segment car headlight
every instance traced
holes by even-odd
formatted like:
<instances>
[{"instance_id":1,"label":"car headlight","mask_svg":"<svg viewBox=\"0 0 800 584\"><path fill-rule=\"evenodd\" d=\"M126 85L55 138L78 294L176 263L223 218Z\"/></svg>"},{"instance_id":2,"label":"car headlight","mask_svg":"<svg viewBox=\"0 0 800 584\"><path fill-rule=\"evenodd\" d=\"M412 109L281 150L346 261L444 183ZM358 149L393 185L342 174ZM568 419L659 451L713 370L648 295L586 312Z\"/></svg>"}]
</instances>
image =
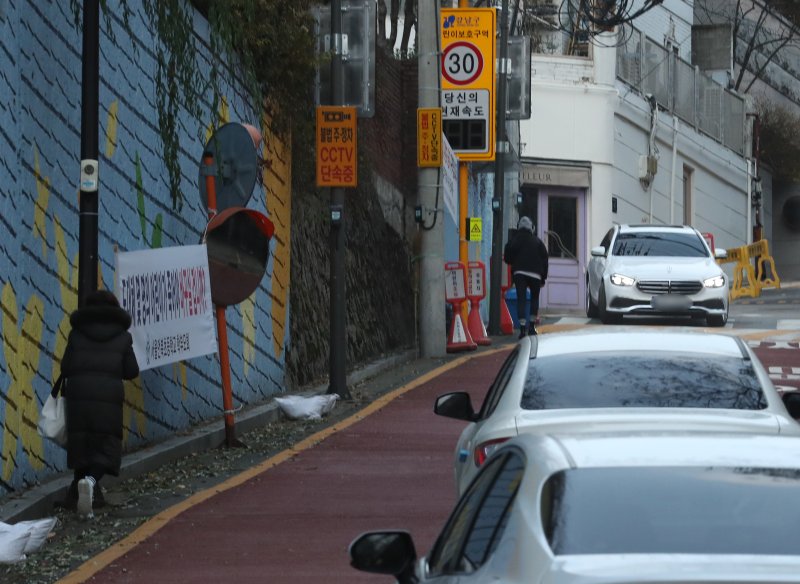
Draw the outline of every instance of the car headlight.
<instances>
[{"instance_id":1,"label":"car headlight","mask_svg":"<svg viewBox=\"0 0 800 584\"><path fill-rule=\"evenodd\" d=\"M711 278L705 279L703 282L704 287L709 288L717 288L725 286L725 281L724 276L720 275Z\"/></svg>"},{"instance_id":2,"label":"car headlight","mask_svg":"<svg viewBox=\"0 0 800 584\"><path fill-rule=\"evenodd\" d=\"M610 280L614 285L621 286L632 286L636 283L634 279L620 274L614 274L610 275Z\"/></svg>"}]
</instances>

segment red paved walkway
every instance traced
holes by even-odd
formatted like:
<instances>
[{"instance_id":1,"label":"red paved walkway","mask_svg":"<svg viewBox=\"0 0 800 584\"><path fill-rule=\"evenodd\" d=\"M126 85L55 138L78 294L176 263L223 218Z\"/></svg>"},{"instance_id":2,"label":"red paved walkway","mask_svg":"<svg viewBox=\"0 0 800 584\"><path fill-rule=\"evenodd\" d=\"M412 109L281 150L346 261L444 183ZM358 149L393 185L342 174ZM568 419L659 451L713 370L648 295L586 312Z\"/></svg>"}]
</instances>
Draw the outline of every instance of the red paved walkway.
<instances>
[{"instance_id":1,"label":"red paved walkway","mask_svg":"<svg viewBox=\"0 0 800 584\"><path fill-rule=\"evenodd\" d=\"M369 576L349 567L348 544L360 533L370 529L399 528L411 530L421 554L429 550L455 499L452 459L455 442L464 424L432 414L435 396L450 390L466 390L479 400L508 352L504 351L471 356L470 360L397 397L380 410L335 433L284 462L262 472L242 484L211 497L167 521L166 525L85 581L99 583L289 583L390 582L387 576ZM90 574L85 567L69 580L78 582Z\"/></svg>"}]
</instances>

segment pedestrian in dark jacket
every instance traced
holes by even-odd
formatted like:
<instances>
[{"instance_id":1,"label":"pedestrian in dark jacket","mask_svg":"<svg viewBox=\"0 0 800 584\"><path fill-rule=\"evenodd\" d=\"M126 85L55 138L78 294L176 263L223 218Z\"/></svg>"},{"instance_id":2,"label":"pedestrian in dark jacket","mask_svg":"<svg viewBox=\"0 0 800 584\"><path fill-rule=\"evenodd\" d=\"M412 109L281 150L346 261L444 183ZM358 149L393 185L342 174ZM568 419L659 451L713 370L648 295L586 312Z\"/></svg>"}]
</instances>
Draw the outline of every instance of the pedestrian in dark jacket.
<instances>
[{"instance_id":1,"label":"pedestrian in dark jacket","mask_svg":"<svg viewBox=\"0 0 800 584\"><path fill-rule=\"evenodd\" d=\"M98 483L105 474L118 476L121 464L124 390L122 380L135 378L139 373L130 333L131 317L119 304L113 293L106 291L95 291L87 297L85 305L70 315L71 330L61 364L61 373L66 379L65 387L67 432L67 466L74 470L74 479L68 491L66 503L68 507L74 506L81 515L91 518L93 507L99 507L104 503Z\"/></svg>"},{"instance_id":2,"label":"pedestrian in dark jacket","mask_svg":"<svg viewBox=\"0 0 800 584\"><path fill-rule=\"evenodd\" d=\"M507 243L504 249L504 261L511 266L517 297L517 311L520 330L519 338L523 338L526 334L526 302L527 290L530 290L530 320L527 330L528 335L537 335L535 324L538 315L540 290L545 284L548 275L549 255L544 243L535 234L535 228L530 218L524 216L519 219L517 231Z\"/></svg>"}]
</instances>

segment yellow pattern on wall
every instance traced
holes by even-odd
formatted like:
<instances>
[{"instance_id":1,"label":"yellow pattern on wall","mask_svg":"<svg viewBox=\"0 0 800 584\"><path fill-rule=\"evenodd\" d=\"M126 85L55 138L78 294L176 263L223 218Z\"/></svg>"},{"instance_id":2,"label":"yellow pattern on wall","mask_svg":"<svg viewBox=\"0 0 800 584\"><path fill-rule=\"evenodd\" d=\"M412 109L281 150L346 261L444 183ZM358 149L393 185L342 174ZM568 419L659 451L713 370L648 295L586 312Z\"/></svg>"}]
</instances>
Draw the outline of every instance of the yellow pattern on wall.
<instances>
[{"instance_id":1,"label":"yellow pattern on wall","mask_svg":"<svg viewBox=\"0 0 800 584\"><path fill-rule=\"evenodd\" d=\"M34 145L34 175L36 183L37 195L36 203L34 208L33 233L34 238L40 238L42 247L42 258L45 259L47 254L46 235L45 225L46 215L49 203L50 187L50 178L42 176L40 164L38 148Z\"/></svg>"},{"instance_id":2,"label":"yellow pattern on wall","mask_svg":"<svg viewBox=\"0 0 800 584\"><path fill-rule=\"evenodd\" d=\"M78 306L78 297L77 293L78 281L78 272L77 268L78 258L77 253L72 263L69 262L64 233L59 217L55 215L53 220L55 243L56 267L59 278L59 288L61 304L63 311L63 316L59 324L55 338L53 352L55 360L51 372L51 384L54 382L60 371L60 362L66 347L70 326L69 318L71 314Z\"/></svg>"},{"instance_id":3,"label":"yellow pattern on wall","mask_svg":"<svg viewBox=\"0 0 800 584\"><path fill-rule=\"evenodd\" d=\"M43 301L37 296L31 296L26 307L20 332L16 295L11 284L6 282L2 292L3 349L9 380L9 387L5 390L6 398L2 448L2 477L6 482L10 479L15 468L18 446L22 447L32 468L38 470L44 466L42 439L37 430L40 407L34 391L33 385L39 366L41 341L43 326Z\"/></svg>"},{"instance_id":4,"label":"yellow pattern on wall","mask_svg":"<svg viewBox=\"0 0 800 584\"><path fill-rule=\"evenodd\" d=\"M105 156L110 159L113 155L117 146L118 114L118 109L119 107L118 100L114 100L110 105L106 127L106 137Z\"/></svg>"},{"instance_id":5,"label":"yellow pattern on wall","mask_svg":"<svg viewBox=\"0 0 800 584\"><path fill-rule=\"evenodd\" d=\"M230 110L226 99L223 95L220 100L217 123L213 121L208 124L206 130L206 145L216 129L217 129L222 125L230 121Z\"/></svg>"},{"instance_id":6,"label":"yellow pattern on wall","mask_svg":"<svg viewBox=\"0 0 800 584\"><path fill-rule=\"evenodd\" d=\"M144 392L140 376L133 380L125 381L124 386L123 419L123 444L127 444L132 416L136 424L136 428L140 435L145 435L146 427L146 418L144 408Z\"/></svg>"},{"instance_id":7,"label":"yellow pattern on wall","mask_svg":"<svg viewBox=\"0 0 800 584\"><path fill-rule=\"evenodd\" d=\"M78 254L75 254L73 261L68 260L65 236L58 215L54 215L53 223L54 229L56 261L56 267L59 278L59 290L63 315L58 327L53 347L54 361L51 373L51 384L54 383L60 371L60 364L67 342L71 327L70 322L70 316L78 307ZM103 289L102 267L98 262L98 288Z\"/></svg>"},{"instance_id":8,"label":"yellow pattern on wall","mask_svg":"<svg viewBox=\"0 0 800 584\"><path fill-rule=\"evenodd\" d=\"M271 121L267 119L263 125L267 132L264 138L266 164L263 171L263 179L267 201L268 214L275 227L272 261L273 261L271 287L272 298L273 346L276 358L280 357L284 350L286 326L288 311L287 301L289 292L290 278L291 196L291 160L290 137L285 144L273 133L269 131Z\"/></svg>"},{"instance_id":9,"label":"yellow pattern on wall","mask_svg":"<svg viewBox=\"0 0 800 584\"><path fill-rule=\"evenodd\" d=\"M256 333L255 324L255 294L252 295L239 304L242 316L242 323L244 375L246 377L250 367L255 357L255 337Z\"/></svg>"},{"instance_id":10,"label":"yellow pattern on wall","mask_svg":"<svg viewBox=\"0 0 800 584\"><path fill-rule=\"evenodd\" d=\"M187 368L185 362L181 361L173 364L173 381L177 381L181 387L181 397L182 401L185 401L188 392L187 383Z\"/></svg>"}]
</instances>

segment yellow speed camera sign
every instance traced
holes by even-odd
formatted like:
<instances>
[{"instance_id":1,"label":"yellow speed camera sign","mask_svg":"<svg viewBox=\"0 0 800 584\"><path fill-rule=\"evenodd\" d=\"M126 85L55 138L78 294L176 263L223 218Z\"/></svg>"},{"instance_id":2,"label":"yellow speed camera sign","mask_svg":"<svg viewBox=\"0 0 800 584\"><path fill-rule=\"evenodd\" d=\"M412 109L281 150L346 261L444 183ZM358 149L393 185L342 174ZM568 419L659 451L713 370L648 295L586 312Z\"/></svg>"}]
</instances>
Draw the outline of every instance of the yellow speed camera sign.
<instances>
[{"instance_id":1,"label":"yellow speed camera sign","mask_svg":"<svg viewBox=\"0 0 800 584\"><path fill-rule=\"evenodd\" d=\"M442 9L440 26L442 53L441 64L442 89L441 97L444 132L453 150L462 161L489 161L495 158L495 50L496 10L492 8L457 8L453 9Z\"/></svg>"}]
</instances>

